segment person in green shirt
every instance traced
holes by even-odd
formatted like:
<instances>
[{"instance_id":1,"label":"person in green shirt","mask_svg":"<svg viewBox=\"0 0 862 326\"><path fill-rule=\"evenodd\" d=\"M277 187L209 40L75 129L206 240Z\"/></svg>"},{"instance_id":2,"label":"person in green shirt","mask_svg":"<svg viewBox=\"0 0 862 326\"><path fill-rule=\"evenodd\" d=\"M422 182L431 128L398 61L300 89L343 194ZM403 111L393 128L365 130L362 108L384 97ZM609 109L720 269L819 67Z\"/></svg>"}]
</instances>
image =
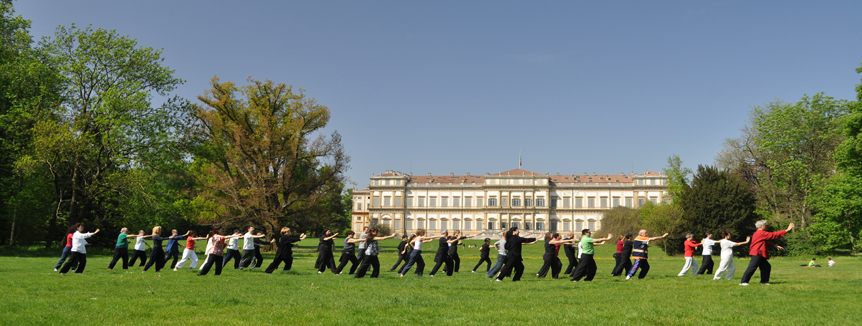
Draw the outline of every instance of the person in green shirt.
<instances>
[{"instance_id":1,"label":"person in green shirt","mask_svg":"<svg viewBox=\"0 0 862 326\"><path fill-rule=\"evenodd\" d=\"M821 267L821 266L816 264L816 258L812 258L812 260L808 263L807 267Z\"/></svg>"},{"instance_id":2,"label":"person in green shirt","mask_svg":"<svg viewBox=\"0 0 862 326\"><path fill-rule=\"evenodd\" d=\"M128 269L128 263L129 259L128 252L128 238L135 238L141 235L128 235L128 229L124 227L121 230L118 236L113 258L109 265L108 270L112 270L116 264L119 259L122 258L123 264L123 269L126 270Z\"/></svg>"},{"instance_id":3,"label":"person in green shirt","mask_svg":"<svg viewBox=\"0 0 862 326\"><path fill-rule=\"evenodd\" d=\"M598 239L592 238L590 229L582 229L582 237L580 242L581 252L579 263L573 274L572 282L577 282L586 275L585 281L592 281L597 271L597 267L593 258L594 254L594 245L600 245L611 239L613 235L609 233L606 238Z\"/></svg>"}]
</instances>

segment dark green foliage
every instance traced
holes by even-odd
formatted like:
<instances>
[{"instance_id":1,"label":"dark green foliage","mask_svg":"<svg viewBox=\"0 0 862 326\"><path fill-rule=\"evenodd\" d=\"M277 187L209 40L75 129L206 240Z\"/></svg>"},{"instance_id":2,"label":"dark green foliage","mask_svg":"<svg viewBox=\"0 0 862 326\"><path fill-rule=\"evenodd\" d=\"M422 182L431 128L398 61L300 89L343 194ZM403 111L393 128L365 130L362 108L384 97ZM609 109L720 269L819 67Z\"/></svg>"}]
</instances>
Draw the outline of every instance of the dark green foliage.
<instances>
[{"instance_id":1,"label":"dark green foliage","mask_svg":"<svg viewBox=\"0 0 862 326\"><path fill-rule=\"evenodd\" d=\"M596 232L596 237L604 237L609 233L614 235L614 240L620 235L624 235L627 233L631 233L636 236L638 231L641 229L641 220L639 216L640 210L619 206L610 210L603 215L601 222L601 230Z\"/></svg>"}]
</instances>

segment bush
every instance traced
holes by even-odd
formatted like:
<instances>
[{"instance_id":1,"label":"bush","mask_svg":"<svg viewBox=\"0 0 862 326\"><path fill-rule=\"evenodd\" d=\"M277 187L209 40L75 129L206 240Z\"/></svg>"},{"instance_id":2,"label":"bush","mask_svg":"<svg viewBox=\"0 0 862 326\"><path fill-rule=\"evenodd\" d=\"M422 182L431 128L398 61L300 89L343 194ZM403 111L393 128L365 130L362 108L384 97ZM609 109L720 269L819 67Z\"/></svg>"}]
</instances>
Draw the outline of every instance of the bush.
<instances>
[{"instance_id":1,"label":"bush","mask_svg":"<svg viewBox=\"0 0 862 326\"><path fill-rule=\"evenodd\" d=\"M377 226L378 232L378 236L386 236L390 235L392 231L389 225L385 224L378 224Z\"/></svg>"}]
</instances>

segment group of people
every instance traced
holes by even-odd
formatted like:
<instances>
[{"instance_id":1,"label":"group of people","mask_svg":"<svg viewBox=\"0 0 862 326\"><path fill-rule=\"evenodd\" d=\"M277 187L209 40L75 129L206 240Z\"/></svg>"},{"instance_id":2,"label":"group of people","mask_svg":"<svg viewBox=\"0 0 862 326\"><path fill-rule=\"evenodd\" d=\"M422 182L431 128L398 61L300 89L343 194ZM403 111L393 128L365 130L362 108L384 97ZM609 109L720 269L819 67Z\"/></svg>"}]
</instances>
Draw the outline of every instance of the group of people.
<instances>
[{"instance_id":1,"label":"group of people","mask_svg":"<svg viewBox=\"0 0 862 326\"><path fill-rule=\"evenodd\" d=\"M279 235L269 241L259 240L265 236L250 226L244 234L237 229L231 235L223 235L220 227L215 227L204 237L197 237L192 229L181 235L175 229L165 238L159 225L148 236L140 229L137 235L130 235L127 228L122 228L116 242L113 258L108 267L111 271L120 260L125 271L139 259L144 273L154 266L157 273L173 258L169 268L177 271L190 261L190 269L197 268L198 260L195 250L197 240L207 240L205 252L206 258L197 275L206 275L215 264L215 275L220 275L223 268L233 259L235 269L256 268L263 264L260 245L274 244L277 248L274 259L264 272L270 274L284 262L284 271L292 269L294 244L306 238L306 234L294 235L289 227L282 228ZM715 271L713 280L732 279L736 269L733 259L733 247L751 243L750 250L751 261L742 278L740 285L746 286L757 269L761 270L761 284L769 285L770 270L768 248L785 249L770 242L783 236L794 228L792 222L785 231L768 232L765 219L756 223L757 231L743 242L733 242L730 231L723 231L721 240L716 241L710 232L699 242L695 242L693 233L687 234L684 244L684 267L677 276L705 274L713 274L714 263L712 259L713 246L717 244L721 247L719 267ZM378 229L365 227L358 238L352 230L347 233L337 267L334 258L334 240L339 234L326 229L319 239L318 256L315 267L321 274L328 268L335 274L340 274L350 262L349 274L362 279L370 269L372 279L380 274L379 241L392 238L396 235L380 236ZM591 230L585 228L577 240L571 232L564 238L556 233L544 233L543 265L535 276L543 279L550 272L552 278L559 279L563 264L559 257L560 246L568 258L568 266L563 273L571 276L571 281L592 281L597 272L593 248L612 239L612 235L599 239L593 238ZM521 237L518 227L512 227L492 247L498 252L496 264L491 268L490 250L492 246L488 237L479 249L480 259L473 269L473 274L481 265L486 264L486 276L501 281L512 275L512 281L520 281L524 271L522 246L536 243L538 239ZM650 269L648 253L649 242L667 237L667 233L658 237L649 237L647 230L640 230L636 238L630 233L617 238L616 263L611 273L614 277L626 275L626 280L645 278ZM82 274L86 266L86 240L100 231L84 232L84 223L76 223L67 230L66 245L54 270L64 274L71 270ZM423 245L434 240L424 229L418 229L415 234L403 237L397 248L398 260L390 269L403 277L416 265L415 275L424 276L425 263L422 255ZM451 236L445 229L437 239L438 247L429 276L433 277L441 267L448 277L461 268L458 250L461 240L472 238L455 230ZM703 258L699 269L693 254L701 245ZM136 240L130 263L128 247L130 237ZM153 241L149 261L146 254L147 237ZM186 245L181 257L179 253L179 240L186 240ZM244 239L241 256L238 242L240 238Z\"/></svg>"}]
</instances>

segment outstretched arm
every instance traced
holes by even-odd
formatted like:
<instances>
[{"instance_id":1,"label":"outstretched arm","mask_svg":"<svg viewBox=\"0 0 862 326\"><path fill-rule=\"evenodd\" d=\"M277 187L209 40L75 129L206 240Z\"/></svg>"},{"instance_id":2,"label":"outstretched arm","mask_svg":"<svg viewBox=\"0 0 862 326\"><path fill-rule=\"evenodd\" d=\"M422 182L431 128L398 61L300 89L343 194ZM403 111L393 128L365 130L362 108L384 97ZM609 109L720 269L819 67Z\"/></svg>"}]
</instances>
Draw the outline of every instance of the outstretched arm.
<instances>
[{"instance_id":1,"label":"outstretched arm","mask_svg":"<svg viewBox=\"0 0 862 326\"><path fill-rule=\"evenodd\" d=\"M668 233L665 233L665 234L659 237L653 237L649 238L649 241L661 239L666 237L667 235L668 237Z\"/></svg>"},{"instance_id":2,"label":"outstretched arm","mask_svg":"<svg viewBox=\"0 0 862 326\"><path fill-rule=\"evenodd\" d=\"M339 234L337 233L333 234L333 235L329 237L325 237L324 240L325 241L326 241L336 238L336 236Z\"/></svg>"}]
</instances>

